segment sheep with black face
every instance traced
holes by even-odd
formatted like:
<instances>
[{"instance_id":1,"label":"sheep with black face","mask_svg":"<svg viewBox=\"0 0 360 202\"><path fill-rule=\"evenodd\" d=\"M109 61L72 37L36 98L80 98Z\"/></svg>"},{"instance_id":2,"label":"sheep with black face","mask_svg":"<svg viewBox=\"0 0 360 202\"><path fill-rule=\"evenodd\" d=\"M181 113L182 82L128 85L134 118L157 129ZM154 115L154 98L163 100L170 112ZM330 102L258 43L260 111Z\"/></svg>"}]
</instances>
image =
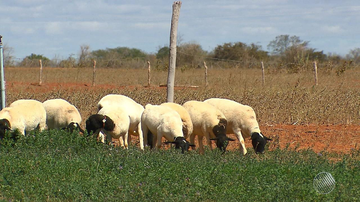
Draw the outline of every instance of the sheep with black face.
<instances>
[{"instance_id":1,"label":"sheep with black face","mask_svg":"<svg viewBox=\"0 0 360 202\"><path fill-rule=\"evenodd\" d=\"M219 98L211 98L204 101L204 102L209 104L215 107L221 111L226 117L228 121L227 134L235 134L240 142L240 152L241 150L244 156L247 152L245 145L244 138L251 137L253 147L256 153L264 153L266 143L272 140L262 134L258 123L256 119L256 115L254 111L250 106L244 105L232 100Z\"/></svg>"},{"instance_id":2,"label":"sheep with black face","mask_svg":"<svg viewBox=\"0 0 360 202\"><path fill-rule=\"evenodd\" d=\"M24 135L33 130L38 129L41 131L46 128L46 112L41 102L36 100L28 99L22 99L14 102L8 107L5 108L0 111L0 139L4 138L5 134L5 131L10 130L14 131L17 130L23 135Z\"/></svg>"},{"instance_id":3,"label":"sheep with black face","mask_svg":"<svg viewBox=\"0 0 360 202\"><path fill-rule=\"evenodd\" d=\"M109 94L100 99L100 100L97 105L99 111L104 107L113 107L118 108L123 112L121 113L126 113L130 120L129 126L128 129L128 137L127 142L130 143L131 141L131 136L137 136L139 139L140 149L144 150L144 144L143 135L141 129L141 116L144 110L144 107L135 101L131 98L124 95L116 94ZM121 146L124 146L124 142L121 138L120 141Z\"/></svg>"},{"instance_id":4,"label":"sheep with black face","mask_svg":"<svg viewBox=\"0 0 360 202\"><path fill-rule=\"evenodd\" d=\"M169 144L169 143L174 144L176 149L181 149L183 153L188 150L190 146L195 146L190 144L185 138L183 134L182 127L182 121L180 115L174 110L168 107L159 105L155 105L147 104L143 113L141 117L141 125L142 131L144 135L144 142L149 143L151 148L155 146L158 150L161 146L161 141L163 136L167 141L166 143ZM150 136L152 140L147 141Z\"/></svg>"},{"instance_id":5,"label":"sheep with black face","mask_svg":"<svg viewBox=\"0 0 360 202\"><path fill-rule=\"evenodd\" d=\"M193 126L190 115L189 114L185 108L181 105L176 103L166 102L168 103L163 103L160 105L165 106L166 106L171 108L177 112L178 112L180 116L183 123L183 133L186 140L189 137L193 130Z\"/></svg>"},{"instance_id":6,"label":"sheep with black face","mask_svg":"<svg viewBox=\"0 0 360 202\"><path fill-rule=\"evenodd\" d=\"M47 128L50 129L65 129L70 131L71 132L75 130L76 129L80 130L80 132L84 133L83 129L80 126L82 119L80 114L78 110L75 106L71 104L67 101L63 99L50 99L43 102L43 105L46 111L46 120Z\"/></svg>"},{"instance_id":7,"label":"sheep with black face","mask_svg":"<svg viewBox=\"0 0 360 202\"><path fill-rule=\"evenodd\" d=\"M211 140L215 140L218 148L223 152L225 152L230 140L231 141L235 141L234 140L226 136L226 130L227 120L223 113L211 105L200 101L191 100L193 101L188 101L183 104L183 107L187 110L190 115L193 125L193 132L190 136L190 143L194 145L194 140L196 135L198 137L199 149L199 153L204 154L203 138L205 137L208 144L211 150L212 148Z\"/></svg>"},{"instance_id":8,"label":"sheep with black face","mask_svg":"<svg viewBox=\"0 0 360 202\"><path fill-rule=\"evenodd\" d=\"M100 142L105 143L105 137L107 142L111 142L113 138L125 143L121 146L128 148L128 132L130 123L130 119L126 113L121 108L115 107L111 107L107 106L100 109L98 113L89 117L86 122L86 129L89 135L96 133L95 134Z\"/></svg>"}]
</instances>

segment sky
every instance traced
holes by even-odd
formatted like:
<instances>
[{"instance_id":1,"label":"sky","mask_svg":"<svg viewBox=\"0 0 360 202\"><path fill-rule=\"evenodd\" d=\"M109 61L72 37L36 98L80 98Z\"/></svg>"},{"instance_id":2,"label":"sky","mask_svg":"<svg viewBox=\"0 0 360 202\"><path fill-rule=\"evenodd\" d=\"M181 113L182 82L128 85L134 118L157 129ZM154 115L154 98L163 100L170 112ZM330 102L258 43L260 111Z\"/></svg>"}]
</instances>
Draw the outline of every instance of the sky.
<instances>
[{"instance_id":1,"label":"sky","mask_svg":"<svg viewBox=\"0 0 360 202\"><path fill-rule=\"evenodd\" d=\"M66 59L70 56L78 56L80 52L80 47L85 45L89 46L91 51L102 49L121 47L136 48L148 53L156 53L162 46L169 46L172 9L173 1L165 0L134 0L128 1L116 0L0 0L0 34L4 45L11 48L13 57L21 59L32 54L32 53L42 55L50 59ZM351 50L360 47L360 4L358 0L229 0L182 0L178 28L179 43L198 43L205 51L213 51L219 44L240 42L248 44L253 43L262 46L263 50L268 51L267 45L279 35L296 35L302 40L310 42L309 47L328 54L336 54L344 56Z\"/></svg>"}]
</instances>

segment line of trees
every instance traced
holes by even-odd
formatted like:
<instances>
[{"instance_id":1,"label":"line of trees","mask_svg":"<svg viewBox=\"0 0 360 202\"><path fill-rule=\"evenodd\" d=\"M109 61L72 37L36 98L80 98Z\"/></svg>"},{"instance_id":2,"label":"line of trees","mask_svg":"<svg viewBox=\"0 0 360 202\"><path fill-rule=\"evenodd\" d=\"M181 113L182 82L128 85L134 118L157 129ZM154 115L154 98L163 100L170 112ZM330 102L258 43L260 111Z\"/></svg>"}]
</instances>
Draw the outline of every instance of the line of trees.
<instances>
[{"instance_id":1,"label":"line of trees","mask_svg":"<svg viewBox=\"0 0 360 202\"><path fill-rule=\"evenodd\" d=\"M227 68L247 68L260 67L260 61L277 68L287 69L294 71L311 68L314 61L317 61L320 66L330 66L346 64L355 66L360 64L360 48L353 49L344 57L333 54L325 54L321 51L309 47L309 41L302 41L299 36L279 35L267 45L268 51L264 51L261 46L253 43L249 44L240 42L232 43L225 43L216 47L212 51L208 52L202 49L201 45L195 42L182 43L180 39L177 49L177 67L183 70L202 67L204 60L212 67ZM109 48L91 51L89 45L82 45L77 56L73 54L66 59L59 60L55 58L51 60L42 55L32 54L26 57L19 62L15 61L12 55L13 49L4 45L4 63L5 67L17 66L26 67L37 67L41 58L44 67L62 67L66 68L79 67L91 67L95 59L97 67L104 68L140 68L147 67L147 61L150 61L156 69L163 70L167 70L169 57L169 46L164 46L159 48L156 54L150 54L138 49L125 47Z\"/></svg>"}]
</instances>

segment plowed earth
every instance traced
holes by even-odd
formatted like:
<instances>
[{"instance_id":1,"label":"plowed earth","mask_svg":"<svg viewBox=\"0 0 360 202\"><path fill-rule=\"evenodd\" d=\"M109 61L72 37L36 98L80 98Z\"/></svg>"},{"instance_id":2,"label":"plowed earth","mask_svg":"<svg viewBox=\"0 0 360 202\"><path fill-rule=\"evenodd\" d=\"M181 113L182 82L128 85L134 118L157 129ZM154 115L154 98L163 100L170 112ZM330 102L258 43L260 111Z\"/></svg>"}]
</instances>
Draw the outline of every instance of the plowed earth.
<instances>
[{"instance_id":1,"label":"plowed earth","mask_svg":"<svg viewBox=\"0 0 360 202\"><path fill-rule=\"evenodd\" d=\"M275 125L260 125L263 134L273 140L269 145L269 151L277 147L283 148L287 147L298 150L309 149L309 148L318 153L323 151L348 154L353 149L358 149L360 146L360 125L312 125L314 124L306 125L286 125L279 124ZM24 85L27 86L26 89L29 93L39 93L62 89L73 91L88 90L92 88L91 84L69 83L47 83L42 85L17 82L6 83L6 89L15 92L20 88L24 89ZM239 141L231 142L227 150L239 150ZM101 89L112 88L119 88L119 86L109 85L97 85L96 89L103 88ZM248 150L252 148L250 138L244 140ZM236 139L235 135L230 134L229 137ZM137 138L133 138L133 143L138 142ZM150 87L154 89L159 87Z\"/></svg>"}]
</instances>

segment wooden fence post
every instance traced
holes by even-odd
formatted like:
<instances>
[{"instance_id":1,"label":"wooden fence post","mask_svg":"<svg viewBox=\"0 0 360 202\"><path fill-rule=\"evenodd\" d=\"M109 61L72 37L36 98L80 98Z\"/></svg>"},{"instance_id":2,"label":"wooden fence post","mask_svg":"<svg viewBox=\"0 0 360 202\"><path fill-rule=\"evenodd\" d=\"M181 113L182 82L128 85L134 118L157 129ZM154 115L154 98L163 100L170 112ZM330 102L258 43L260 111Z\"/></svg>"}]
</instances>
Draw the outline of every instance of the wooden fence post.
<instances>
[{"instance_id":1,"label":"wooden fence post","mask_svg":"<svg viewBox=\"0 0 360 202\"><path fill-rule=\"evenodd\" d=\"M265 85L265 70L263 61L261 61L262 75L262 85Z\"/></svg>"},{"instance_id":2,"label":"wooden fence post","mask_svg":"<svg viewBox=\"0 0 360 202\"><path fill-rule=\"evenodd\" d=\"M314 71L315 85L318 85L318 81L317 68L317 63L318 62L314 61Z\"/></svg>"},{"instance_id":3,"label":"wooden fence post","mask_svg":"<svg viewBox=\"0 0 360 202\"><path fill-rule=\"evenodd\" d=\"M151 73L150 75L151 71L150 61L147 61L148 67L148 87L150 87L151 83Z\"/></svg>"},{"instance_id":4,"label":"wooden fence post","mask_svg":"<svg viewBox=\"0 0 360 202\"><path fill-rule=\"evenodd\" d=\"M40 58L39 63L40 68L39 79L39 85L42 85L42 72L43 70L42 61Z\"/></svg>"},{"instance_id":5,"label":"wooden fence post","mask_svg":"<svg viewBox=\"0 0 360 202\"><path fill-rule=\"evenodd\" d=\"M175 1L172 6L173 8L171 24L170 37L170 50L168 75L167 86L167 102L173 102L174 100L174 90L175 76L176 62L177 42L177 31L179 16L180 15L181 1Z\"/></svg>"},{"instance_id":6,"label":"wooden fence post","mask_svg":"<svg viewBox=\"0 0 360 202\"><path fill-rule=\"evenodd\" d=\"M208 72L208 68L205 61L202 63L204 63L205 71L205 86L208 86L208 77L207 79Z\"/></svg>"},{"instance_id":7,"label":"wooden fence post","mask_svg":"<svg viewBox=\"0 0 360 202\"><path fill-rule=\"evenodd\" d=\"M93 60L93 77L92 86L95 86L96 70L96 60Z\"/></svg>"}]
</instances>

